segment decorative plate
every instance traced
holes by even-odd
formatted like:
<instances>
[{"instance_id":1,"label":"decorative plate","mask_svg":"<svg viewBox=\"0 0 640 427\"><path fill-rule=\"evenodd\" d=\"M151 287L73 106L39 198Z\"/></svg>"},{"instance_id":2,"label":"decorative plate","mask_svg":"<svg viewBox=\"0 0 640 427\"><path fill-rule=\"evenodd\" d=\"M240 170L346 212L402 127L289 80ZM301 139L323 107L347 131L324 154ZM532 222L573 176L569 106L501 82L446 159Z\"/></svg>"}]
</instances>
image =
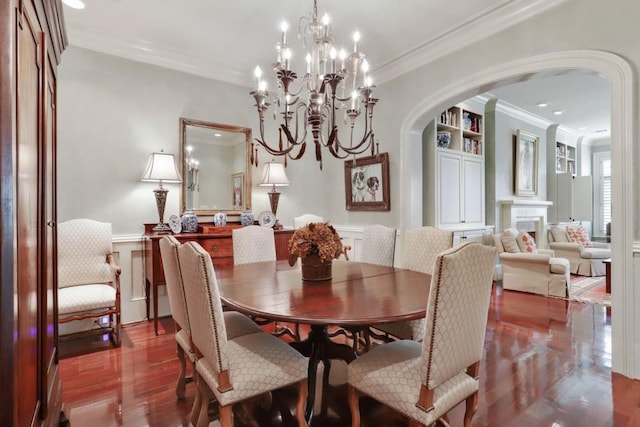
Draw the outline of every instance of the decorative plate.
<instances>
[{"instance_id":1,"label":"decorative plate","mask_svg":"<svg viewBox=\"0 0 640 427\"><path fill-rule=\"evenodd\" d=\"M258 221L259 225L267 227L273 227L275 224L275 219L276 221L274 214L270 211L264 211L260 213L258 217Z\"/></svg>"},{"instance_id":2,"label":"decorative plate","mask_svg":"<svg viewBox=\"0 0 640 427\"><path fill-rule=\"evenodd\" d=\"M170 215L169 220L169 225L172 232L176 234L180 233L182 230L182 223L180 218L176 215Z\"/></svg>"}]
</instances>

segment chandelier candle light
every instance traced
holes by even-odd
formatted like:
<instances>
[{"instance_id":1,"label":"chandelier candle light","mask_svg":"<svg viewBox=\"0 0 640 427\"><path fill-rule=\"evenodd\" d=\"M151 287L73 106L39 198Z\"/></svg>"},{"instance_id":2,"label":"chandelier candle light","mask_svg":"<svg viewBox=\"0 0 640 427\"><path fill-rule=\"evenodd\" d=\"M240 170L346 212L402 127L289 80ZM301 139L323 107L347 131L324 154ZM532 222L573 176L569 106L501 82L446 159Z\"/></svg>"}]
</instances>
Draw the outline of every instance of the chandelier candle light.
<instances>
[{"instance_id":1,"label":"chandelier candle light","mask_svg":"<svg viewBox=\"0 0 640 427\"><path fill-rule=\"evenodd\" d=\"M299 35L304 39L303 48L311 48L306 54L306 70L299 89L293 89L292 84L299 75L290 69L293 53L287 42L288 25L283 22L281 40L276 46L277 58L273 66L277 80L277 94L273 102L283 120L279 127L279 140L277 146L268 143L265 138L264 125L265 115L269 107L267 86L259 66L255 68L257 89L249 93L254 97L260 122L260 137L254 140L271 155L284 156L284 165L287 166L287 158L294 160L300 159L305 153L307 135L310 129L315 147L315 156L322 170L322 147L327 148L334 158L343 159L350 155L357 155L369 150L372 156L378 153L378 144L374 141L373 120L373 108L379 99L372 97L374 87L368 74L369 66L364 54L357 49L360 35L357 31L353 37L353 51L348 53L343 49L337 50L332 34L329 16L325 14L320 22L317 10L317 0L314 0L313 9L309 16L300 18L298 28ZM348 141L341 141L338 132L341 117L349 133ZM363 115L362 135L355 138L357 118ZM252 146L251 160L257 167L258 161L257 150ZM308 36L311 40L310 46L306 46Z\"/></svg>"}]
</instances>

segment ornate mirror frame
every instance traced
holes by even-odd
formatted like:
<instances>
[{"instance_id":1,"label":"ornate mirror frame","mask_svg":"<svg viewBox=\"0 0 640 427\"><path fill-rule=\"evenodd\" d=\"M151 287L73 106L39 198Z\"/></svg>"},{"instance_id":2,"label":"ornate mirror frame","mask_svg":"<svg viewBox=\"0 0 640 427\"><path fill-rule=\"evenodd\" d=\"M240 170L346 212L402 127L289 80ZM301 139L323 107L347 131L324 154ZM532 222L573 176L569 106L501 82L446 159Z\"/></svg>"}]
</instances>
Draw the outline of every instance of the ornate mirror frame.
<instances>
[{"instance_id":1,"label":"ornate mirror frame","mask_svg":"<svg viewBox=\"0 0 640 427\"><path fill-rule=\"evenodd\" d=\"M234 185L241 181L242 188L239 196L241 205L235 206L230 202L228 206L224 206L220 208L200 208L188 209L194 211L197 216L209 216L214 215L219 212L223 212L229 215L238 215L246 208L251 209L251 189L252 185L251 150L252 133L251 129L239 126L222 124L181 117L180 120L180 160L182 177L183 177L181 189L181 212L187 211L187 195L189 190L189 166L186 161L188 157L186 147L190 144L187 140L187 131L188 127L193 127L209 129L213 131L218 130L228 132L235 132L244 134L245 145L244 162L244 170L241 172L237 171L229 176L229 185L214 182L202 184L210 186L210 191L214 190L227 193L230 201L234 199ZM199 158L199 169L207 167L207 159ZM244 175L241 180L239 178L243 172Z\"/></svg>"}]
</instances>

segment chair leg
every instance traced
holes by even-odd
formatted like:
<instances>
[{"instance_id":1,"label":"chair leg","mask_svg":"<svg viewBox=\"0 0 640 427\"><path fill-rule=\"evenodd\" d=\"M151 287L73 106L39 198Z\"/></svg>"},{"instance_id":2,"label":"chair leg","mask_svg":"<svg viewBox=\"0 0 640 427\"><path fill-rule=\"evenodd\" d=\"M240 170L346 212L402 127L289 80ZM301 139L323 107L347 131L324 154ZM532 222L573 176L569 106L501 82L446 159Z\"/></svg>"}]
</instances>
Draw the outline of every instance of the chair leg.
<instances>
[{"instance_id":1,"label":"chair leg","mask_svg":"<svg viewBox=\"0 0 640 427\"><path fill-rule=\"evenodd\" d=\"M359 398L359 394L357 390L352 386L348 384L348 401L351 413L352 423L351 422L352 427L360 427L360 419Z\"/></svg>"},{"instance_id":2,"label":"chair leg","mask_svg":"<svg viewBox=\"0 0 640 427\"><path fill-rule=\"evenodd\" d=\"M308 382L306 379L299 382L298 393L298 400L296 406L296 416L298 423L298 427L306 427L308 426L307 422L305 418L305 407L308 395Z\"/></svg>"},{"instance_id":3,"label":"chair leg","mask_svg":"<svg viewBox=\"0 0 640 427\"><path fill-rule=\"evenodd\" d=\"M208 427L209 423L208 409L209 395L209 388L205 381L198 375L198 379L197 383L198 393L200 395L199 404L199 412L197 422L195 425L198 427ZM195 401L194 403L194 409L195 407Z\"/></svg>"},{"instance_id":4,"label":"chair leg","mask_svg":"<svg viewBox=\"0 0 640 427\"><path fill-rule=\"evenodd\" d=\"M202 403L202 397L200 391L200 387L199 382L202 381L199 377L195 369L195 364L192 364L192 375L193 379L196 384L196 393L195 395L191 413L190 415L191 425L196 426L198 425L198 419L200 414Z\"/></svg>"},{"instance_id":5,"label":"chair leg","mask_svg":"<svg viewBox=\"0 0 640 427\"><path fill-rule=\"evenodd\" d=\"M186 388L186 362L185 353L182 347L176 342L177 352L177 356L179 360L180 364L180 369L176 385L176 394L179 400L183 400L185 398Z\"/></svg>"},{"instance_id":6,"label":"chair leg","mask_svg":"<svg viewBox=\"0 0 640 427\"><path fill-rule=\"evenodd\" d=\"M220 414L220 420L219 420L222 427L233 427L233 416L232 405L228 405L224 406L220 406L219 410Z\"/></svg>"},{"instance_id":7,"label":"chair leg","mask_svg":"<svg viewBox=\"0 0 640 427\"><path fill-rule=\"evenodd\" d=\"M464 419L464 427L472 427L472 419L477 409L478 405L478 391L474 393L466 399L466 409Z\"/></svg>"}]
</instances>

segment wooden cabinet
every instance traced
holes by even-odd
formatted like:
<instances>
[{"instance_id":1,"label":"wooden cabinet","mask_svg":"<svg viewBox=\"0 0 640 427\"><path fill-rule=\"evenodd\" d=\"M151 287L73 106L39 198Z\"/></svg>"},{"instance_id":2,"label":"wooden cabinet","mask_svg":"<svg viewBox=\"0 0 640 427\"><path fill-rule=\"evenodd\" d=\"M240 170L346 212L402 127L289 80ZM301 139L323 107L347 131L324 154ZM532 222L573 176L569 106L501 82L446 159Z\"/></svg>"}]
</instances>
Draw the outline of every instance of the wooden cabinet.
<instances>
[{"instance_id":1,"label":"wooden cabinet","mask_svg":"<svg viewBox=\"0 0 640 427\"><path fill-rule=\"evenodd\" d=\"M0 158L2 209L0 240L2 245L0 299L0 381L3 397L0 402L0 418L3 426L57 425L61 415L61 385L58 372L56 231L56 70L62 52L67 43L62 14L62 6L59 0L9 0L0 4L0 44L3 48L3 64L0 70Z\"/></svg>"},{"instance_id":2,"label":"wooden cabinet","mask_svg":"<svg viewBox=\"0 0 640 427\"><path fill-rule=\"evenodd\" d=\"M211 232L199 233L184 233L172 235L182 243L193 241L197 242L210 254L214 268L219 269L233 268L234 263L233 254L232 230L242 226L238 224L231 224L224 227L215 227L205 224L201 227ZM156 335L158 331L158 286L165 286L165 278L160 254L159 241L165 234L152 233L152 228L157 224L145 224L145 277L147 318L152 319L150 303L153 302L153 310L154 328ZM276 254L278 260L288 259L288 242L294 230L286 230L282 229L274 231Z\"/></svg>"},{"instance_id":3,"label":"wooden cabinet","mask_svg":"<svg viewBox=\"0 0 640 427\"><path fill-rule=\"evenodd\" d=\"M424 215L423 224L445 229L482 228L485 223L485 195L484 134L482 108L467 102L449 108L437 117L427 126L423 134L424 205L423 209Z\"/></svg>"}]
</instances>

